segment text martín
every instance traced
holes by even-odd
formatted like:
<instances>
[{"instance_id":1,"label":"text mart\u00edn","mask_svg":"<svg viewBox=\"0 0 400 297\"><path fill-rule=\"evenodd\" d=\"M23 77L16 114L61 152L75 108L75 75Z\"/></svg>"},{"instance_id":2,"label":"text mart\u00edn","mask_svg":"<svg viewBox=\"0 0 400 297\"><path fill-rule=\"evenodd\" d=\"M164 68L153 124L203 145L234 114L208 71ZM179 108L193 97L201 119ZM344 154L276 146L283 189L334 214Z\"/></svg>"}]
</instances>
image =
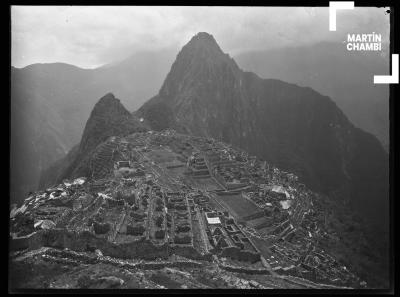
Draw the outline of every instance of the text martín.
<instances>
[{"instance_id":1,"label":"text mart\u00edn","mask_svg":"<svg viewBox=\"0 0 400 297\"><path fill-rule=\"evenodd\" d=\"M370 34L347 34L347 44L346 46L348 51L381 51L382 47L381 43L382 39L381 34L377 34L374 32Z\"/></svg>"}]
</instances>

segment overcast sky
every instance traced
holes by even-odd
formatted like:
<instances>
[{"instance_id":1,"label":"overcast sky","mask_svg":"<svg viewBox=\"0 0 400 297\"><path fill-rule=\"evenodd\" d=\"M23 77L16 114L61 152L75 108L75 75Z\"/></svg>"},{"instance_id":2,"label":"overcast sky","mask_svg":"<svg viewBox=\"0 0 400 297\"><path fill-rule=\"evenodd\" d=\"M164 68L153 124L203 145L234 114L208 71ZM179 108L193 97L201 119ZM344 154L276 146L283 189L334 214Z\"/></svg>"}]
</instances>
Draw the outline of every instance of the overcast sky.
<instances>
[{"instance_id":1,"label":"overcast sky","mask_svg":"<svg viewBox=\"0 0 400 297\"><path fill-rule=\"evenodd\" d=\"M338 11L336 32L329 32L328 7L313 8L291 7L160 7L143 7L59 6L12 6L11 11L12 55L12 66L21 67L35 63L63 62L86 68L91 68L122 59L139 51L148 50L161 50L165 48L173 48L177 50L190 40L191 36L201 31L205 31L213 35L224 52L234 55L246 50L259 50L279 47L311 44L322 41L344 41L347 33L380 33L384 39L388 41L389 31L389 17L384 8L371 8L357 7L353 10Z\"/></svg>"}]
</instances>

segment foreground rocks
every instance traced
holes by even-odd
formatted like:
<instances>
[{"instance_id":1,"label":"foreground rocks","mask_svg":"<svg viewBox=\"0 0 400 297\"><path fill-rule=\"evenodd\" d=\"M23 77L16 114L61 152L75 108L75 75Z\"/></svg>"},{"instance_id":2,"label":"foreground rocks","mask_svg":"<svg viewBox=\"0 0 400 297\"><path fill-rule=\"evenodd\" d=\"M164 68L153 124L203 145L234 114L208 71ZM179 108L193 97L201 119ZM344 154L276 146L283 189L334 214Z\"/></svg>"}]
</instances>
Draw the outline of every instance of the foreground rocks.
<instances>
[{"instance_id":1,"label":"foreground rocks","mask_svg":"<svg viewBox=\"0 0 400 297\"><path fill-rule=\"evenodd\" d=\"M126 289L149 288L153 289L168 288L243 288L248 289L305 288L305 286L270 276L252 276L238 273L234 273L219 269L217 265L204 262L201 267L174 267L174 263L165 264L164 268L156 269L142 269L147 265L146 261L130 260L124 261L114 258L104 257L91 252L78 253L65 249L41 248L36 250L11 253L12 264L10 273L11 289L16 290L21 288L28 289L68 289L72 288L89 289Z\"/></svg>"}]
</instances>

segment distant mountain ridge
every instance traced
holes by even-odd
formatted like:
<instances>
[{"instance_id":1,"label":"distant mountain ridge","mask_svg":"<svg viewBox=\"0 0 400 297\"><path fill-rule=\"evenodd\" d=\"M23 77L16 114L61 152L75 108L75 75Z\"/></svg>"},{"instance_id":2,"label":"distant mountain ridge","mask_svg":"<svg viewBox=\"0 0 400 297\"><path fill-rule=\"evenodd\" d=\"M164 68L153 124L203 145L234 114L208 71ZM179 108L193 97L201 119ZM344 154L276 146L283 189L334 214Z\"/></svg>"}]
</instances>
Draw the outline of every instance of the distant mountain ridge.
<instances>
[{"instance_id":1,"label":"distant mountain ridge","mask_svg":"<svg viewBox=\"0 0 400 297\"><path fill-rule=\"evenodd\" d=\"M241 68L256 73L261 77L278 79L303 86L308 86L321 93L329 96L343 111L353 124L362 129L374 134L381 142L387 151L389 147L389 86L373 84L373 76L389 72L389 58L382 56L380 52L356 52L346 51L346 44L330 42L322 42L313 45L293 47L261 51L245 52L234 57Z\"/></svg>"},{"instance_id":2,"label":"distant mountain ridge","mask_svg":"<svg viewBox=\"0 0 400 297\"><path fill-rule=\"evenodd\" d=\"M36 64L21 68L11 67L11 154L10 158L11 190L11 201L17 202L22 200L28 192L37 189L40 175L42 171L58 160L64 157L69 150L80 141L85 124L96 101L106 93L113 92L118 98L122 98L130 111L137 108L146 100L157 92L175 56L175 51L171 49L164 49L156 52L142 52L116 63L95 69L84 69L64 63Z\"/></svg>"}]
</instances>

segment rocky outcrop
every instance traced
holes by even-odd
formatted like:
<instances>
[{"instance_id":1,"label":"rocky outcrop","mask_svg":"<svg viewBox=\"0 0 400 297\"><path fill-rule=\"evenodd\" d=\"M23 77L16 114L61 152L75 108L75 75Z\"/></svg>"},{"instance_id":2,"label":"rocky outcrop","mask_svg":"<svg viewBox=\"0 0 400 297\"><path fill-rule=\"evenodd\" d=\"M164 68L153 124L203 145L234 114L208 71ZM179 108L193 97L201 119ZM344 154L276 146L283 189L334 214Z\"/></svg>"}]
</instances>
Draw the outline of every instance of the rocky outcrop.
<instances>
[{"instance_id":1,"label":"rocky outcrop","mask_svg":"<svg viewBox=\"0 0 400 297\"><path fill-rule=\"evenodd\" d=\"M94 107L86 124L81 140L79 149L81 153L86 153L91 151L99 144L111 136L116 136L127 135L137 131L143 129L143 125L134 117L130 113L112 93L108 93L99 100Z\"/></svg>"}]
</instances>

